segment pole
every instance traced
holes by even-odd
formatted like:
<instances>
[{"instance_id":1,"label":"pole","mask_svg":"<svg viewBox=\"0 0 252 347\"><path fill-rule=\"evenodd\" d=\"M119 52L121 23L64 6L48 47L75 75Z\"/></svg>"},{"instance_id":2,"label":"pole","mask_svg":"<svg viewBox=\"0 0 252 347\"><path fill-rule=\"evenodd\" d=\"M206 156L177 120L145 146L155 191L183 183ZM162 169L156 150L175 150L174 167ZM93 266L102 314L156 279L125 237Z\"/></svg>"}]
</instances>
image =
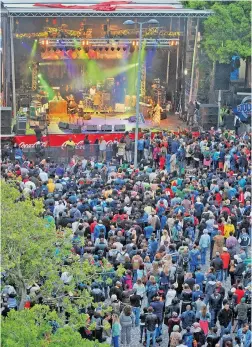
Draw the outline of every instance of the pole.
<instances>
[{"instance_id":1,"label":"pole","mask_svg":"<svg viewBox=\"0 0 252 347\"><path fill-rule=\"evenodd\" d=\"M219 90L218 93L218 120L217 125L218 129L220 127L220 123L221 109L221 90Z\"/></svg>"},{"instance_id":2,"label":"pole","mask_svg":"<svg viewBox=\"0 0 252 347\"><path fill-rule=\"evenodd\" d=\"M199 23L199 19L197 19L196 29L195 36L194 48L193 59L192 65L191 80L190 86L189 103L192 99L193 86L194 80L195 64L197 51L197 47L198 31Z\"/></svg>"},{"instance_id":3,"label":"pole","mask_svg":"<svg viewBox=\"0 0 252 347\"><path fill-rule=\"evenodd\" d=\"M16 96L15 77L15 71L14 52L14 47L13 38L14 28L13 17L10 17L10 34L11 52L11 64L12 82L12 105L13 115L15 118L16 120Z\"/></svg>"},{"instance_id":4,"label":"pole","mask_svg":"<svg viewBox=\"0 0 252 347\"><path fill-rule=\"evenodd\" d=\"M137 82L137 86L136 105L136 121L135 136L134 155L134 168L137 169L137 165L138 139L139 123L140 99L141 76L141 60L142 40L142 27L143 23L139 23L140 27L139 34L139 45L138 64Z\"/></svg>"},{"instance_id":5,"label":"pole","mask_svg":"<svg viewBox=\"0 0 252 347\"><path fill-rule=\"evenodd\" d=\"M166 75L166 79L167 89L168 87L169 78L169 74L170 58L170 50L168 47L167 62L167 68ZM171 33L172 27L172 18L171 16L170 23L170 27L169 29Z\"/></svg>"}]
</instances>

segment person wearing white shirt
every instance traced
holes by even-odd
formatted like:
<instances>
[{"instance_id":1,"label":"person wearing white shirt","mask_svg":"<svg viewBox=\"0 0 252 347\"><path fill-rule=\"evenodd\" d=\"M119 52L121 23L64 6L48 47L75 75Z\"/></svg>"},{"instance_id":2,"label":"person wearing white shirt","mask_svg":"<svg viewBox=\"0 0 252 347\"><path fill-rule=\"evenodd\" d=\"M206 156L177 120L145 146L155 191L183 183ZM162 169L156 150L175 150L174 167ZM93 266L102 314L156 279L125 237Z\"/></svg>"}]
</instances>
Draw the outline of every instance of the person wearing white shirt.
<instances>
[{"instance_id":1,"label":"person wearing white shirt","mask_svg":"<svg viewBox=\"0 0 252 347\"><path fill-rule=\"evenodd\" d=\"M43 183L48 181L48 174L46 172L42 171L39 173L39 176L40 178Z\"/></svg>"}]
</instances>

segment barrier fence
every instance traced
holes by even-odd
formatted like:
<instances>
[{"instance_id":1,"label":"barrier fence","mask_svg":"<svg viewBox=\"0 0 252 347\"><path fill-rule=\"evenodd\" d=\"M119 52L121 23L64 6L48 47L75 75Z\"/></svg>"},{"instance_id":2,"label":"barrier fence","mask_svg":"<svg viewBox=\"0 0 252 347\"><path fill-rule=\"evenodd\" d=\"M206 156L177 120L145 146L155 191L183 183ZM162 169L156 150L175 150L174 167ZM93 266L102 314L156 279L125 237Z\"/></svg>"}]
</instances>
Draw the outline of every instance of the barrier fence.
<instances>
[{"instance_id":1,"label":"barrier fence","mask_svg":"<svg viewBox=\"0 0 252 347\"><path fill-rule=\"evenodd\" d=\"M65 163L69 161L73 156L77 156L81 159L85 158L86 159L92 159L96 161L101 160L111 161L113 158L117 158L117 148L114 148L113 145L107 145L106 149L105 151L101 151L98 144L92 144L88 145L84 145L76 148L72 148L68 146L64 147L65 148L59 147L45 147L40 150L34 147L28 148L23 148L24 157L29 160L35 160L38 158L49 158L57 163ZM131 158L133 158L133 150L124 158L128 160L126 161L131 161ZM132 143L132 148L134 148L134 143Z\"/></svg>"}]
</instances>

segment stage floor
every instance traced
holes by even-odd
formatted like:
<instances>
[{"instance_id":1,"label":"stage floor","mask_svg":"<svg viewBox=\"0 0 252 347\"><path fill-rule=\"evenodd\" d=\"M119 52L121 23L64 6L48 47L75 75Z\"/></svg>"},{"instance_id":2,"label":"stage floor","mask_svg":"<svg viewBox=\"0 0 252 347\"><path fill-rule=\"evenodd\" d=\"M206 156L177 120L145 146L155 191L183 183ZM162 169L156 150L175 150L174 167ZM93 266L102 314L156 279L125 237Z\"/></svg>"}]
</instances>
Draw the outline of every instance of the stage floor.
<instances>
[{"instance_id":1,"label":"stage floor","mask_svg":"<svg viewBox=\"0 0 252 347\"><path fill-rule=\"evenodd\" d=\"M88 125L96 125L98 133L100 130L102 125L111 125L113 130L115 125L125 125L125 131L132 131L135 127L135 122L130 122L128 118L135 115L133 113L109 114L104 113L98 114L94 114L90 114L91 118L90 120L85 120L81 117L77 117L75 114L71 116L66 114L56 115L50 115L50 123L48 127L48 134L68 134L72 132L70 130L66 129L59 128L59 122L63 122L71 124L75 124L81 126L81 132L85 133ZM178 119L178 115L170 114L167 119L161 120L160 127L156 127L152 122L151 119L145 119L144 123L140 122L139 128L142 129L160 130L166 129L176 131L178 127L182 127L182 122ZM26 135L34 135L34 130L30 127L28 122Z\"/></svg>"}]
</instances>

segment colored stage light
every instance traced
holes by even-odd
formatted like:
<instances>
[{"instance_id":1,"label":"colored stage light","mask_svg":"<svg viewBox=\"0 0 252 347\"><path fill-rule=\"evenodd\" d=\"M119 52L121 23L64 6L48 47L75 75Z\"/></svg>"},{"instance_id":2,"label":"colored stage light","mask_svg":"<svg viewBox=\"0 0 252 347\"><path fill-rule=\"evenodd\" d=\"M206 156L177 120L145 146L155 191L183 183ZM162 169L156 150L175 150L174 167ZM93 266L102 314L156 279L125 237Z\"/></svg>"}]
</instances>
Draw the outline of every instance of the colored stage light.
<instances>
[{"instance_id":1,"label":"colored stage light","mask_svg":"<svg viewBox=\"0 0 252 347\"><path fill-rule=\"evenodd\" d=\"M104 49L101 47L98 49L101 51Z\"/></svg>"},{"instance_id":2,"label":"colored stage light","mask_svg":"<svg viewBox=\"0 0 252 347\"><path fill-rule=\"evenodd\" d=\"M88 53L89 51L89 47L85 47L85 53Z\"/></svg>"},{"instance_id":3,"label":"colored stage light","mask_svg":"<svg viewBox=\"0 0 252 347\"><path fill-rule=\"evenodd\" d=\"M49 43L49 41L47 40L45 40L45 45L48 45Z\"/></svg>"},{"instance_id":4,"label":"colored stage light","mask_svg":"<svg viewBox=\"0 0 252 347\"><path fill-rule=\"evenodd\" d=\"M126 51L127 49L127 47L123 47L123 51Z\"/></svg>"},{"instance_id":5,"label":"colored stage light","mask_svg":"<svg viewBox=\"0 0 252 347\"><path fill-rule=\"evenodd\" d=\"M132 44L134 47L136 45L136 41L133 41Z\"/></svg>"},{"instance_id":6,"label":"colored stage light","mask_svg":"<svg viewBox=\"0 0 252 347\"><path fill-rule=\"evenodd\" d=\"M87 39L85 42L85 45L88 45L89 43L89 41Z\"/></svg>"},{"instance_id":7,"label":"colored stage light","mask_svg":"<svg viewBox=\"0 0 252 347\"><path fill-rule=\"evenodd\" d=\"M108 51L110 49L107 47L105 47L105 51Z\"/></svg>"},{"instance_id":8,"label":"colored stage light","mask_svg":"<svg viewBox=\"0 0 252 347\"><path fill-rule=\"evenodd\" d=\"M42 75L40 74L38 74L38 78L41 78Z\"/></svg>"},{"instance_id":9,"label":"colored stage light","mask_svg":"<svg viewBox=\"0 0 252 347\"><path fill-rule=\"evenodd\" d=\"M82 46L85 46L85 40L82 41Z\"/></svg>"},{"instance_id":10,"label":"colored stage light","mask_svg":"<svg viewBox=\"0 0 252 347\"><path fill-rule=\"evenodd\" d=\"M117 47L117 51L120 51L120 47Z\"/></svg>"},{"instance_id":11,"label":"colored stage light","mask_svg":"<svg viewBox=\"0 0 252 347\"><path fill-rule=\"evenodd\" d=\"M111 47L111 51L114 51L114 47Z\"/></svg>"},{"instance_id":12,"label":"colored stage light","mask_svg":"<svg viewBox=\"0 0 252 347\"><path fill-rule=\"evenodd\" d=\"M133 46L131 46L130 49L130 53L133 53L135 51L135 47Z\"/></svg>"}]
</instances>

